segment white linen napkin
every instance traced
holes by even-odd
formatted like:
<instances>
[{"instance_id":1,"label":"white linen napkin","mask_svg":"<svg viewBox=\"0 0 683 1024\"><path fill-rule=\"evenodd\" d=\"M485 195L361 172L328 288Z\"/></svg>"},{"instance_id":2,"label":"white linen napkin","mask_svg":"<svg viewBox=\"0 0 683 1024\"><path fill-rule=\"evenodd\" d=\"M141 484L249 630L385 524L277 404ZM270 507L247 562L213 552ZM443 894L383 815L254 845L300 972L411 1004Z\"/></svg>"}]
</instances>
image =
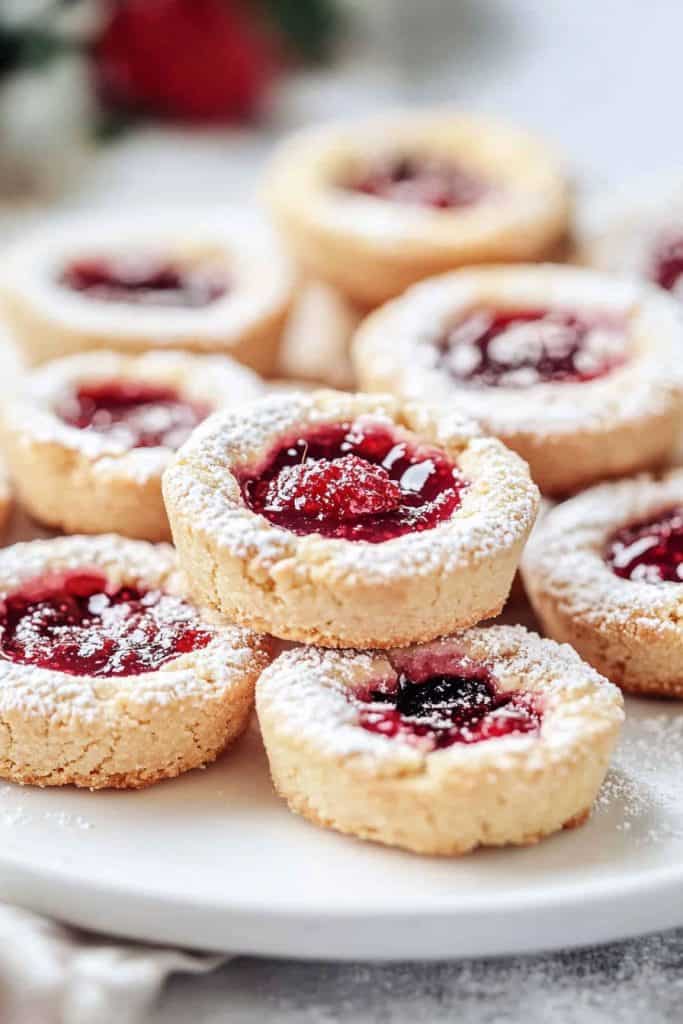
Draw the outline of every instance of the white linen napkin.
<instances>
[{"instance_id":1,"label":"white linen napkin","mask_svg":"<svg viewBox=\"0 0 683 1024\"><path fill-rule=\"evenodd\" d=\"M225 960L223 956L187 953L181 951L110 939L62 925L33 913L0 903L0 1021L4 1024L140 1024L168 976L175 972L199 974L211 971Z\"/></svg>"}]
</instances>

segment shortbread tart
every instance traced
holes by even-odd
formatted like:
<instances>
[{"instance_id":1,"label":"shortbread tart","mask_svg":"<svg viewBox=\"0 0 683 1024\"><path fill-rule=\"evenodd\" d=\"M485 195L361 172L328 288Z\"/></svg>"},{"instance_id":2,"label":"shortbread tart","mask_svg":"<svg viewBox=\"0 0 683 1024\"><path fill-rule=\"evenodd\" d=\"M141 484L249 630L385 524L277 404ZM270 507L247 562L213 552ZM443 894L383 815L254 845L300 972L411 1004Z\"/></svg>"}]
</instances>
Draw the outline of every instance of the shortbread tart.
<instances>
[{"instance_id":1,"label":"shortbread tart","mask_svg":"<svg viewBox=\"0 0 683 1024\"><path fill-rule=\"evenodd\" d=\"M11 781L46 786L73 784L83 787L139 788L210 762L245 729L252 708L255 680L269 659L263 639L195 608L189 601L171 548L112 536L72 537L18 544L0 551L0 776Z\"/></svg>"},{"instance_id":2,"label":"shortbread tart","mask_svg":"<svg viewBox=\"0 0 683 1024\"><path fill-rule=\"evenodd\" d=\"M285 141L275 155L266 180L264 198L304 271L337 287L346 296L368 308L383 302L422 278L467 264L558 258L568 233L571 196L560 162L544 143L514 128L446 110L404 113L307 131Z\"/></svg>"},{"instance_id":3,"label":"shortbread tart","mask_svg":"<svg viewBox=\"0 0 683 1024\"><path fill-rule=\"evenodd\" d=\"M683 470L674 470L660 477L644 475L593 488L554 508L538 526L523 558L522 571L527 594L547 635L571 643L583 657L614 682L631 692L654 696L683 697Z\"/></svg>"},{"instance_id":4,"label":"shortbread tart","mask_svg":"<svg viewBox=\"0 0 683 1024\"><path fill-rule=\"evenodd\" d=\"M45 226L13 244L4 254L0 271L0 309L30 363L93 349L113 349L132 354L154 349L184 349L205 353L227 354L266 375L276 371L280 336L293 295L294 281L290 265L272 233L261 223L234 210L220 209L208 213L203 209L115 217L93 215L54 226Z\"/></svg>"},{"instance_id":5,"label":"shortbread tart","mask_svg":"<svg viewBox=\"0 0 683 1024\"><path fill-rule=\"evenodd\" d=\"M497 614L505 602L524 543L534 521L539 496L524 463L497 440L483 436L477 425L454 412L399 401L387 396L318 392L267 396L238 411L214 415L195 432L163 475L164 497L179 558L197 599L236 620L278 637L335 647L354 646L389 647L439 636Z\"/></svg>"},{"instance_id":6,"label":"shortbread tart","mask_svg":"<svg viewBox=\"0 0 683 1024\"><path fill-rule=\"evenodd\" d=\"M391 651L296 649L284 653L261 675L256 692L257 712L275 786L293 810L317 824L367 839L425 854L460 855L480 846L524 845L585 821L604 777L623 717L621 693L570 650L518 627L497 626L470 630L431 644Z\"/></svg>"},{"instance_id":7,"label":"shortbread tart","mask_svg":"<svg viewBox=\"0 0 683 1024\"><path fill-rule=\"evenodd\" d=\"M564 495L601 480L667 464L677 441L683 408L683 375L680 370L680 354L683 349L683 327L678 306L671 297L652 285L567 266L532 265L467 269L425 281L370 315L359 327L352 349L359 385L366 390L395 393L400 399L441 402L473 417L528 461L533 478L545 495Z\"/></svg>"},{"instance_id":8,"label":"shortbread tart","mask_svg":"<svg viewBox=\"0 0 683 1024\"><path fill-rule=\"evenodd\" d=\"M226 357L199 356L187 353L153 352L138 357L111 352L94 352L53 361L27 374L16 395L0 409L0 438L21 503L38 522L69 532L99 533L112 531L126 536L154 541L171 539L161 492L161 475L173 454L200 421L217 408L234 407L263 391L261 383L254 373Z\"/></svg>"}]
</instances>

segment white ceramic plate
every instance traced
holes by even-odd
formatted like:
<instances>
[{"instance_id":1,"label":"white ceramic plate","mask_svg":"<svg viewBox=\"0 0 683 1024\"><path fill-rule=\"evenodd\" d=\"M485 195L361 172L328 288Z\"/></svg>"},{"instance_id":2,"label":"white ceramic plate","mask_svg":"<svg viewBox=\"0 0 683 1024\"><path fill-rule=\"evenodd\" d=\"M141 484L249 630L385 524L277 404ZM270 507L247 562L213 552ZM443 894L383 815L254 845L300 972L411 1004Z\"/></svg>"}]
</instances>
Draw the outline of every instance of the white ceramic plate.
<instances>
[{"instance_id":1,"label":"white ceramic plate","mask_svg":"<svg viewBox=\"0 0 683 1024\"><path fill-rule=\"evenodd\" d=\"M361 959L406 959L505 954L601 942L683 924L683 703L628 700L627 723L619 750L590 822L529 848L483 851L455 860L420 857L324 831L292 815L274 793L256 724L215 766L139 792L81 791L71 788L43 790L0 783L0 897L81 926L123 936L202 949L308 958ZM7 542L45 535L18 513ZM508 609L502 619L533 625L528 608Z\"/></svg>"},{"instance_id":2,"label":"white ceramic plate","mask_svg":"<svg viewBox=\"0 0 683 1024\"><path fill-rule=\"evenodd\" d=\"M80 925L142 939L224 951L316 958L424 958L511 953L596 942L683 923L683 710L660 702L630 701L626 738L589 824L527 849L479 852L456 861L422 858L356 841L317 828L291 815L273 792L256 726L216 766L140 792L91 792L0 786L0 896Z\"/></svg>"}]
</instances>

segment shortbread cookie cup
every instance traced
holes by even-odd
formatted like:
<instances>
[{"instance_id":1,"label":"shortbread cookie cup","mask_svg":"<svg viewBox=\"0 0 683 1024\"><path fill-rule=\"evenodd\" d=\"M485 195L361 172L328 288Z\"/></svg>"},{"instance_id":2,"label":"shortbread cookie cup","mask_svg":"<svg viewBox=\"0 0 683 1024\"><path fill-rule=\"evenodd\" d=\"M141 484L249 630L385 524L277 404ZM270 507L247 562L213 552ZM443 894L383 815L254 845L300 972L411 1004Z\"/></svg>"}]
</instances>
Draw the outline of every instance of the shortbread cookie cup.
<instances>
[{"instance_id":1,"label":"shortbread cookie cup","mask_svg":"<svg viewBox=\"0 0 683 1024\"><path fill-rule=\"evenodd\" d=\"M664 291L646 284L572 267L549 264L466 269L423 282L365 318L354 339L353 359L360 386L369 391L391 392L404 399L454 404L527 460L533 478L544 495L566 495L603 479L660 467L669 461L679 433L683 406L683 378L679 368L683 331L678 306ZM453 376L440 360L439 342L459 319L481 308L494 313L542 308L553 312L614 317L624 321L624 363L591 380L542 382L523 386L472 386Z\"/></svg>"},{"instance_id":2,"label":"shortbread cookie cup","mask_svg":"<svg viewBox=\"0 0 683 1024\"><path fill-rule=\"evenodd\" d=\"M347 126L333 125L309 131L287 140L276 154L266 180L264 198L301 266L310 274L328 282L360 304L370 308L400 293L408 286L425 277L466 264L551 258L567 233L571 203L567 182L557 158L543 143L521 131L493 122L443 110L381 117ZM450 161L486 181L491 190L477 202L449 209L436 209L413 203L400 203L355 191L350 185L372 162L394 157L425 158Z\"/></svg>"},{"instance_id":3,"label":"shortbread cookie cup","mask_svg":"<svg viewBox=\"0 0 683 1024\"><path fill-rule=\"evenodd\" d=\"M461 855L481 846L526 845L586 819L604 777L623 717L621 694L571 650L517 627L496 626L469 630L432 644L393 651L325 651L313 648L284 652L261 676L256 691L257 713L275 787L293 810L314 823L356 836L424 854ZM386 735L363 728L358 694L397 682L400 673L408 672L417 685L435 671L439 674L482 663L490 670L500 691L524 690L539 707L541 724L536 731L498 736L477 742L459 742L431 751L423 736Z\"/></svg>"},{"instance_id":4,"label":"shortbread cookie cup","mask_svg":"<svg viewBox=\"0 0 683 1024\"><path fill-rule=\"evenodd\" d=\"M683 586L675 582L649 582L616 576L606 559L608 545L615 532L683 503L683 471L676 470L659 478L647 475L597 486L554 508L542 521L526 549L521 566L525 587L535 612L547 635L570 644L591 664L626 691L647 696L683 697Z\"/></svg>"},{"instance_id":5,"label":"shortbread cookie cup","mask_svg":"<svg viewBox=\"0 0 683 1024\"><path fill-rule=\"evenodd\" d=\"M57 226L45 226L5 250L0 275L0 309L30 364L92 349L113 349L134 355L151 349L180 350L229 355L264 375L276 372L281 334L294 293L292 269L276 238L261 222L228 208L207 214L205 210L162 213L127 217L91 216ZM165 306L157 302L111 301L69 288L60 278L71 264L85 259L149 258L174 261L183 267L210 266L225 275L225 292L202 307Z\"/></svg>"},{"instance_id":6,"label":"shortbread cookie cup","mask_svg":"<svg viewBox=\"0 0 683 1024\"><path fill-rule=\"evenodd\" d=\"M198 628L214 633L207 645L171 658L155 670L132 675L98 676L76 675L10 659L6 652L0 660L0 776L14 782L44 786L73 785L95 789L107 787L137 789L211 762L246 728L252 708L255 681L269 659L265 641L251 632L220 621L208 613L196 610ZM4 616L8 597L27 588L40 588L40 580L91 572L102 575L111 589L132 585L146 591L158 590L185 599L185 585L171 548L112 536L90 537L79 536L17 544L0 552L0 594Z\"/></svg>"},{"instance_id":7,"label":"shortbread cookie cup","mask_svg":"<svg viewBox=\"0 0 683 1024\"><path fill-rule=\"evenodd\" d=\"M82 384L130 383L172 388L182 400L199 403L211 409L238 405L263 391L258 376L226 357L163 352L134 356L111 352L94 352L53 361L27 374L17 395L0 410L0 434L2 446L21 503L35 520L64 532L91 533L115 532L132 538L156 541L171 539L161 492L161 476L173 453L167 446L133 447L117 436L71 425L60 418L58 407Z\"/></svg>"},{"instance_id":8,"label":"shortbread cookie cup","mask_svg":"<svg viewBox=\"0 0 683 1024\"><path fill-rule=\"evenodd\" d=\"M349 395L336 392L316 392L304 395L274 395L251 404L237 414L219 414L205 422L186 443L164 475L163 486L174 542L196 598L236 620L278 637L334 647L363 646L389 647L439 636L497 614L505 603L522 549L537 512L538 493L523 462L495 439L482 436L477 425L456 414L383 396ZM398 439L409 438L439 448L459 468L468 483L454 512L437 526L379 542L326 537L316 532L300 535L274 524L247 506L237 477L248 467L258 467L281 444L293 436L331 423L379 423L397 431Z\"/></svg>"}]
</instances>

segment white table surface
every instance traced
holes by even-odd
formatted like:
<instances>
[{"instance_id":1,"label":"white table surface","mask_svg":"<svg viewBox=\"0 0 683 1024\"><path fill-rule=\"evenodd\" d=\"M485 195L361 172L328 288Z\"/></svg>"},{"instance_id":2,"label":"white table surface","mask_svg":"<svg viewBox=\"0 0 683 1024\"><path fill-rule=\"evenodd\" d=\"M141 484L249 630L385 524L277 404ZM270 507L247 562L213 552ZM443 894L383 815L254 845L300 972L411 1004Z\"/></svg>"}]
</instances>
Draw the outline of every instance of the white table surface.
<instances>
[{"instance_id":1,"label":"white table surface","mask_svg":"<svg viewBox=\"0 0 683 1024\"><path fill-rule=\"evenodd\" d=\"M381 24L391 3L378 1L372 8L387 53L395 58L393 67L358 53L335 71L310 73L288 85L262 132L235 131L219 136L196 134L191 145L178 135L150 130L101 151L63 206L241 200L253 190L253 169L279 135L295 126L332 115L351 115L405 102L446 100L475 110L507 116L549 136L566 151L570 166L590 183L611 186L638 176L683 168L683 137L677 119L683 64L683 7L671 0L573 0L427 0L405 3L412 48ZM376 1022L380 1024L433 1024L456 1020L470 1024L632 1024L680 1021L683 1002L683 933L674 933L589 951L493 962L385 966L297 964L293 962L235 960L208 978L172 980L150 1020L154 1024L218 1024ZM432 7L444 20L438 32L429 34L422 25ZM396 62L401 54L412 67L400 76Z\"/></svg>"}]
</instances>

